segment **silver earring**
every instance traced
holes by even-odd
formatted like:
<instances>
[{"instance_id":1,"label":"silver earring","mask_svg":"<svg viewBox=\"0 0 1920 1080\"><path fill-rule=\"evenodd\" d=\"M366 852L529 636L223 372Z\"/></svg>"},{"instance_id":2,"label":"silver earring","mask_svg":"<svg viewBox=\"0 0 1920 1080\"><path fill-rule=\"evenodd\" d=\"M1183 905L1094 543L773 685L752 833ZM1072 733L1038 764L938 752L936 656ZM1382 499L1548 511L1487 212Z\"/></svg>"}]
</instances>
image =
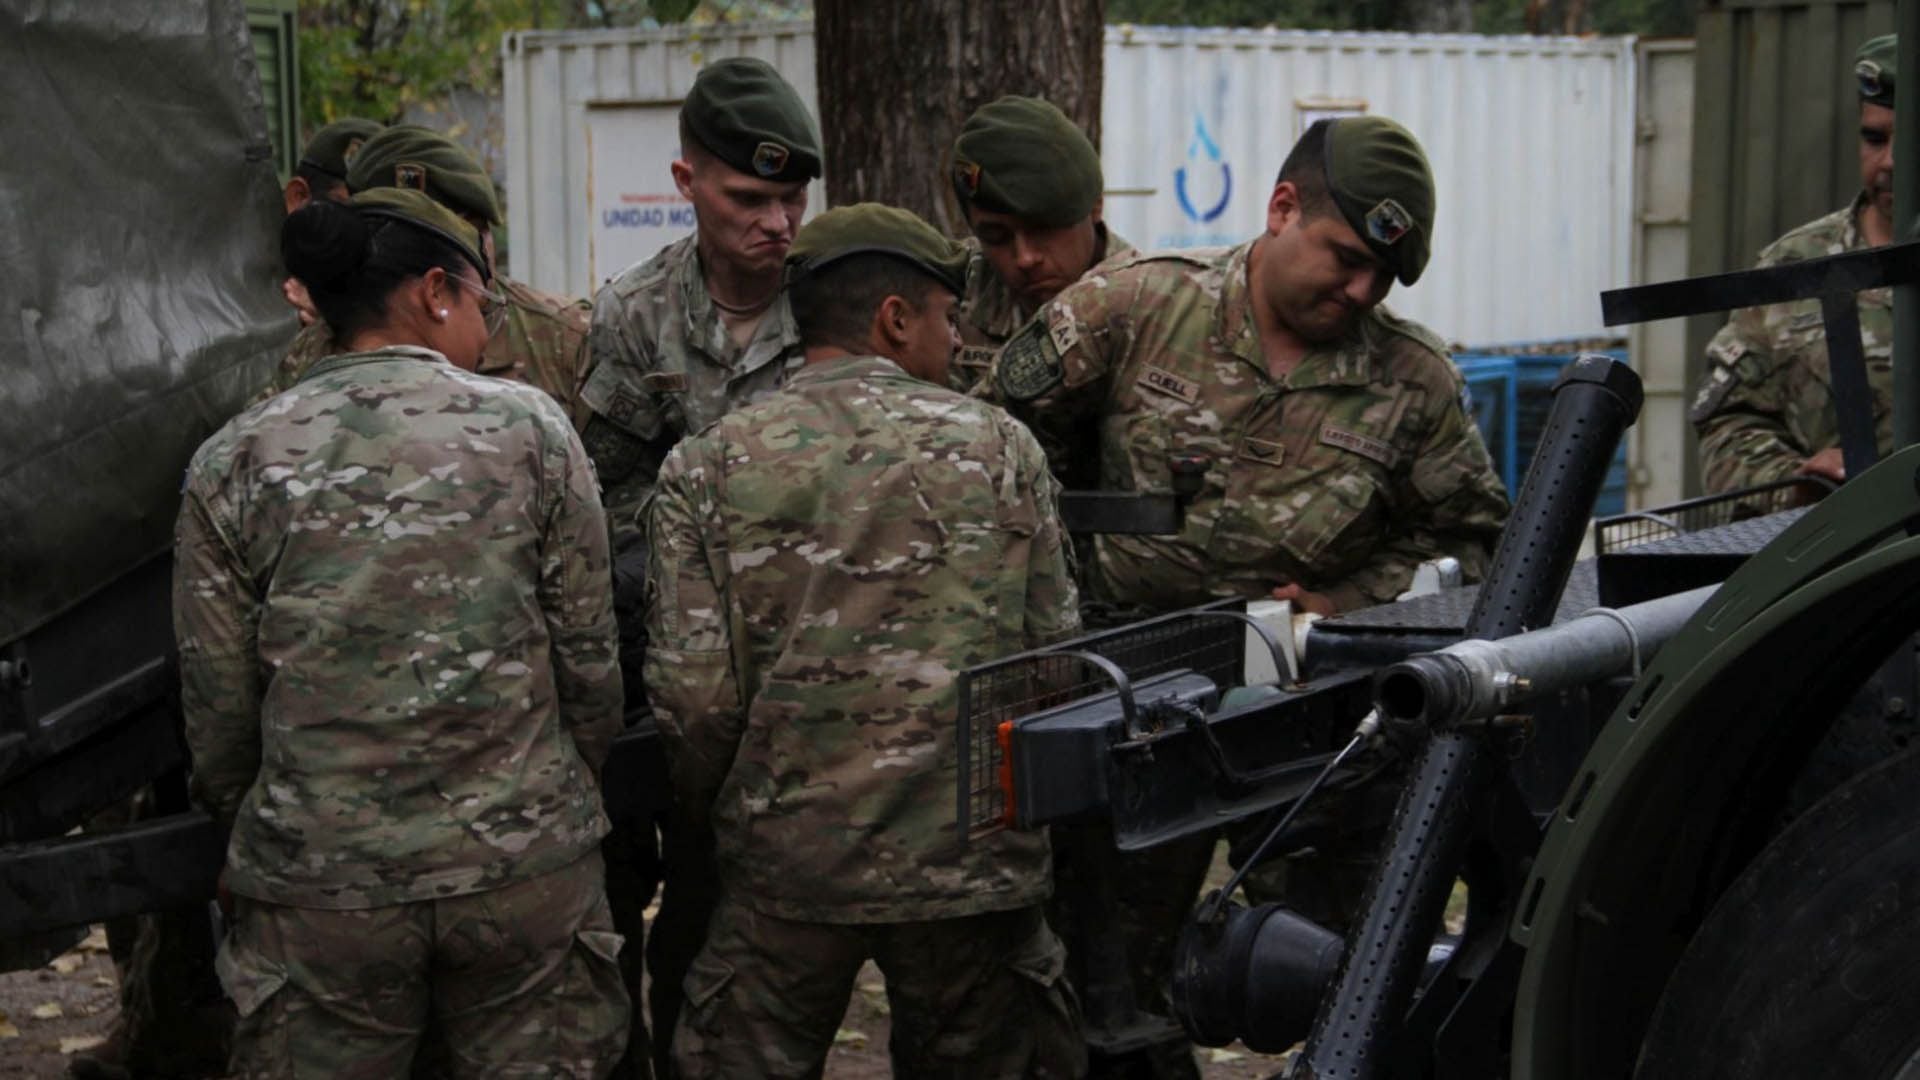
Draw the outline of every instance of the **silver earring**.
<instances>
[{"instance_id":1,"label":"silver earring","mask_svg":"<svg viewBox=\"0 0 1920 1080\"><path fill-rule=\"evenodd\" d=\"M443 309L439 309L438 316L441 321L445 321L449 316L449 309Z\"/></svg>"}]
</instances>

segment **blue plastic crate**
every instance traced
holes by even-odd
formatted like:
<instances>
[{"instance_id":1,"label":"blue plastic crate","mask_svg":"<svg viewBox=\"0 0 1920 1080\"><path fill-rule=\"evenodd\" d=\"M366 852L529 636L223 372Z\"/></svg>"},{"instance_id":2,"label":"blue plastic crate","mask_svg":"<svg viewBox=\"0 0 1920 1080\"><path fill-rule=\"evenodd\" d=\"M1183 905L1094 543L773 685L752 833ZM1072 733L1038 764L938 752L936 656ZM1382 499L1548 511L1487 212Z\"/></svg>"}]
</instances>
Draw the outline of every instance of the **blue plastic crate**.
<instances>
[{"instance_id":1,"label":"blue plastic crate","mask_svg":"<svg viewBox=\"0 0 1920 1080\"><path fill-rule=\"evenodd\" d=\"M1469 387L1469 408L1510 496L1515 494L1536 449L1551 405L1551 386L1563 368L1575 358L1573 354L1498 355L1461 354L1454 358ZM1628 474L1624 442L1617 451L1593 511L1597 517L1625 511ZM1603 354L1626 363L1626 350L1605 350Z\"/></svg>"}]
</instances>

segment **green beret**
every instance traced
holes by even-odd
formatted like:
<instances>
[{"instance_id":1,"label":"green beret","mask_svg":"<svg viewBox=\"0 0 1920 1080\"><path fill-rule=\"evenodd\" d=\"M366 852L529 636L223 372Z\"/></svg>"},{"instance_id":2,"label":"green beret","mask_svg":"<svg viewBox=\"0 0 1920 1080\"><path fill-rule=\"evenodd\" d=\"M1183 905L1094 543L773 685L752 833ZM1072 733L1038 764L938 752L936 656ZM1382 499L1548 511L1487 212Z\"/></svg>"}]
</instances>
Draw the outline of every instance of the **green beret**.
<instances>
[{"instance_id":1,"label":"green beret","mask_svg":"<svg viewBox=\"0 0 1920 1080\"><path fill-rule=\"evenodd\" d=\"M1897 35L1888 34L1871 39L1862 44L1856 53L1855 73L1860 101L1894 108L1897 62Z\"/></svg>"},{"instance_id":2,"label":"green beret","mask_svg":"<svg viewBox=\"0 0 1920 1080\"><path fill-rule=\"evenodd\" d=\"M701 69L681 108L682 122L700 145L737 171L768 180L784 182L817 179L821 174L820 136L814 120L796 91L765 61L741 57L720 60Z\"/></svg>"},{"instance_id":3,"label":"green beret","mask_svg":"<svg viewBox=\"0 0 1920 1080\"><path fill-rule=\"evenodd\" d=\"M421 192L407 188L377 187L352 196L349 204L364 217L396 220L437 235L455 246L466 259L474 265L484 282L490 278L481 250L479 231L465 219L446 206Z\"/></svg>"},{"instance_id":4,"label":"green beret","mask_svg":"<svg viewBox=\"0 0 1920 1080\"><path fill-rule=\"evenodd\" d=\"M1436 202L1432 173L1420 144L1406 128L1382 116L1357 116L1326 122L1324 161L1328 190L1349 225L1406 286L1418 281L1428 261Z\"/></svg>"},{"instance_id":5,"label":"green beret","mask_svg":"<svg viewBox=\"0 0 1920 1080\"><path fill-rule=\"evenodd\" d=\"M315 133L303 149L299 164L323 173L345 183L352 162L364 143L383 130L383 125L375 121L350 117L328 124Z\"/></svg>"},{"instance_id":6,"label":"green beret","mask_svg":"<svg viewBox=\"0 0 1920 1080\"><path fill-rule=\"evenodd\" d=\"M967 261L966 250L910 211L875 203L861 203L825 211L801 227L786 256L787 281L791 282L847 256L871 253L884 254L907 261L958 294L964 292Z\"/></svg>"},{"instance_id":7,"label":"green beret","mask_svg":"<svg viewBox=\"0 0 1920 1080\"><path fill-rule=\"evenodd\" d=\"M1039 98L1006 96L975 111L966 121L953 147L952 186L961 205L1011 215L1044 227L1065 227L1087 219L1102 194L1103 180L1099 155L1084 132L1057 107Z\"/></svg>"},{"instance_id":8,"label":"green beret","mask_svg":"<svg viewBox=\"0 0 1920 1080\"><path fill-rule=\"evenodd\" d=\"M485 170L464 147L443 134L418 125L393 125L367 141L354 159L348 175L348 186L355 192L387 187L409 188L423 192L458 213L497 225L503 221L494 184Z\"/></svg>"}]
</instances>

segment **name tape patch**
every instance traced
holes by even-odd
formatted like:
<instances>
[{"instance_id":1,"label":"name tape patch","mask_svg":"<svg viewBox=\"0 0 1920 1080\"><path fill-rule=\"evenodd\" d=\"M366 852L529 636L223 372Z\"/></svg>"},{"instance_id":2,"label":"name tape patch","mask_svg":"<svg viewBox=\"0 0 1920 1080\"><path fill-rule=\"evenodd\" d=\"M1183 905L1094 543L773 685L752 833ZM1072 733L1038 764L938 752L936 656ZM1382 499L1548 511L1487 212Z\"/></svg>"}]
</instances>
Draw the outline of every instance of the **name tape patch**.
<instances>
[{"instance_id":1,"label":"name tape patch","mask_svg":"<svg viewBox=\"0 0 1920 1080\"><path fill-rule=\"evenodd\" d=\"M1199 388L1194 382L1156 366L1146 365L1136 383L1143 388L1176 398L1190 405L1197 403L1199 396Z\"/></svg>"},{"instance_id":2,"label":"name tape patch","mask_svg":"<svg viewBox=\"0 0 1920 1080\"><path fill-rule=\"evenodd\" d=\"M655 393L665 392L670 393L684 392L687 386L685 373L680 372L653 372L642 375L639 381L643 390Z\"/></svg>"},{"instance_id":3,"label":"name tape patch","mask_svg":"<svg viewBox=\"0 0 1920 1080\"><path fill-rule=\"evenodd\" d=\"M1398 455L1392 446L1382 441L1337 427L1330 424L1323 427L1320 436L1320 443L1354 452L1386 466L1392 466Z\"/></svg>"}]
</instances>

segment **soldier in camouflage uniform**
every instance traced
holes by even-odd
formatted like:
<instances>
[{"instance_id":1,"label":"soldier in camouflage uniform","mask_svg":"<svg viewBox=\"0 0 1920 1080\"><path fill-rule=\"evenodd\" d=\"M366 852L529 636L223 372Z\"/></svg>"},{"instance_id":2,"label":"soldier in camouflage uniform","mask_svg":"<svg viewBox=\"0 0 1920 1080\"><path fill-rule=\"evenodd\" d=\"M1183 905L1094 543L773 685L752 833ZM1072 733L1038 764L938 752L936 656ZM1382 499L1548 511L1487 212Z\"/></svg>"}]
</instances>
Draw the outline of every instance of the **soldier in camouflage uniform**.
<instances>
[{"instance_id":1,"label":"soldier in camouflage uniform","mask_svg":"<svg viewBox=\"0 0 1920 1080\"><path fill-rule=\"evenodd\" d=\"M1314 124L1291 152L1270 198L1266 232L1239 247L1148 254L1109 263L1057 295L1000 352L986 391L1032 425L1059 473L1114 490L1170 493L1173 455L1201 455L1209 466L1178 537L1099 536L1086 578L1093 600L1130 619L1228 597L1281 599L1322 614L1393 600L1423 560L1453 555L1471 578L1482 572L1508 507L1478 432L1462 408L1463 381L1436 335L1380 306L1395 277L1410 285L1425 267L1434 205L1432 178L1416 140L1389 119L1361 117ZM1212 845L1204 840L1134 857L1125 872L1128 905L1143 924L1134 959L1141 991L1163 1000L1174 937L1205 876ZM1341 924L1364 882L1369 840L1336 838L1283 866L1288 904L1331 925ZM1194 1075L1191 1056L1160 1053L1152 1075ZM1313 874L1339 876L1338 896L1314 900L1304 891Z\"/></svg>"},{"instance_id":2,"label":"soldier in camouflage uniform","mask_svg":"<svg viewBox=\"0 0 1920 1080\"><path fill-rule=\"evenodd\" d=\"M487 339L484 308L498 304L473 228L419 191L381 189L293 214L282 235L285 257L350 352L320 360L291 391L239 415L199 449L189 466L176 535L174 607L195 800L232 829L222 887L233 896L233 915L217 968L241 1015L232 1070L241 1076L404 1075L430 1019L446 1036L445 1066L456 1076L526 1069L604 1076L622 1052L628 1011L597 847L607 827L594 778L621 720L605 526L589 461L563 413L548 396L516 383L471 374Z\"/></svg>"},{"instance_id":3,"label":"soldier in camouflage uniform","mask_svg":"<svg viewBox=\"0 0 1920 1080\"><path fill-rule=\"evenodd\" d=\"M616 598L630 718L646 716L641 664L646 649L640 603L647 561L637 514L670 447L738 406L773 392L802 361L800 339L781 283L782 262L806 209L808 182L821 174L818 129L796 91L763 61L733 57L703 67L680 110L681 158L671 165L676 186L695 208L697 232L613 277L596 295L591 335L594 370L581 394L590 412L583 438L598 471L614 536ZM666 860L665 889L647 952L656 1073L669 1076L668 1042L680 1005L679 989L708 924L715 889L708 842L661 819ZM616 907L646 906L652 885L643 890L615 889Z\"/></svg>"},{"instance_id":4,"label":"soldier in camouflage uniform","mask_svg":"<svg viewBox=\"0 0 1920 1080\"><path fill-rule=\"evenodd\" d=\"M231 1010L204 955L205 910L199 908L126 917L107 923L110 951L119 981L119 1009L107 1041L92 1052L74 1056L67 1072L80 1080L123 1080L136 1074L187 1077L220 1075L226 1061L232 1026ZM297 165L282 194L289 215L315 199L344 202L351 196L345 180L349 162L368 138L383 128L378 122L358 118L345 118L320 128L303 148ZM156 792L144 787L136 795L90 819L90 830L120 827L155 815ZM317 318L303 284L289 276L282 281L283 294L305 327Z\"/></svg>"},{"instance_id":5,"label":"soldier in camouflage uniform","mask_svg":"<svg viewBox=\"0 0 1920 1080\"><path fill-rule=\"evenodd\" d=\"M493 314L487 347L477 372L517 380L544 390L565 408L577 431L584 427L587 414L580 395L591 363L588 341L590 307L586 301L562 298L497 275L494 281L507 302ZM397 125L369 138L354 156L347 179L354 192L383 187L407 187L423 191L464 218L480 232L484 257L493 267L492 227L502 222L496 191L481 165L459 144L438 132L412 125ZM308 326L298 335L261 400L292 387L317 360L344 351L323 321Z\"/></svg>"},{"instance_id":6,"label":"soldier in camouflage uniform","mask_svg":"<svg viewBox=\"0 0 1920 1080\"><path fill-rule=\"evenodd\" d=\"M942 387L957 337L951 320L965 260L959 248L909 212L865 204L826 212L802 230L788 259L807 363L778 393L731 413L669 454L649 509L649 687L669 755L679 813L712 824L723 890L709 936L690 972L673 1055L683 1077L818 1076L862 962L873 957L886 976L897 1077L1064 1077L1084 1067L1062 948L1040 915L1049 884L1045 834L1004 832L961 848L952 832L958 670L1075 633L1078 626L1069 558L1054 509L1055 489L1037 442L1004 413Z\"/></svg>"},{"instance_id":7,"label":"soldier in camouflage uniform","mask_svg":"<svg viewBox=\"0 0 1920 1080\"><path fill-rule=\"evenodd\" d=\"M350 196L347 179L349 165L365 141L382 130L383 124L368 119L347 117L322 127L304 147L296 168L282 190L285 212L291 214L317 198L344 203ZM311 325L317 317L303 285L293 277L283 279L283 296L296 309L302 327Z\"/></svg>"},{"instance_id":8,"label":"soldier in camouflage uniform","mask_svg":"<svg viewBox=\"0 0 1920 1080\"><path fill-rule=\"evenodd\" d=\"M1704 487L1712 494L1802 476L1838 483L1845 480L1820 304L1816 299L1737 310L1707 346L1708 370L1691 407L1690 418L1698 436ZM1889 35L1867 41L1857 52L1855 72L1860 100L1860 166L1862 191L1849 206L1790 231L1760 252L1761 268L1887 244L1892 240L1892 166L1896 38ZM1877 288L1858 293L1858 314L1873 405L1877 449L1884 455L1892 446L1891 416L1893 319L1890 288Z\"/></svg>"},{"instance_id":9,"label":"soldier in camouflage uniform","mask_svg":"<svg viewBox=\"0 0 1920 1080\"><path fill-rule=\"evenodd\" d=\"M953 189L974 236L963 242L968 255L967 280L960 307L962 346L950 370L950 386L969 391L987 374L994 352L1044 303L1104 260L1132 253L1130 244L1110 232L1101 218L1103 180L1098 154L1084 133L1056 107L1040 98L1008 96L980 108L965 122L953 148Z\"/></svg>"}]
</instances>

